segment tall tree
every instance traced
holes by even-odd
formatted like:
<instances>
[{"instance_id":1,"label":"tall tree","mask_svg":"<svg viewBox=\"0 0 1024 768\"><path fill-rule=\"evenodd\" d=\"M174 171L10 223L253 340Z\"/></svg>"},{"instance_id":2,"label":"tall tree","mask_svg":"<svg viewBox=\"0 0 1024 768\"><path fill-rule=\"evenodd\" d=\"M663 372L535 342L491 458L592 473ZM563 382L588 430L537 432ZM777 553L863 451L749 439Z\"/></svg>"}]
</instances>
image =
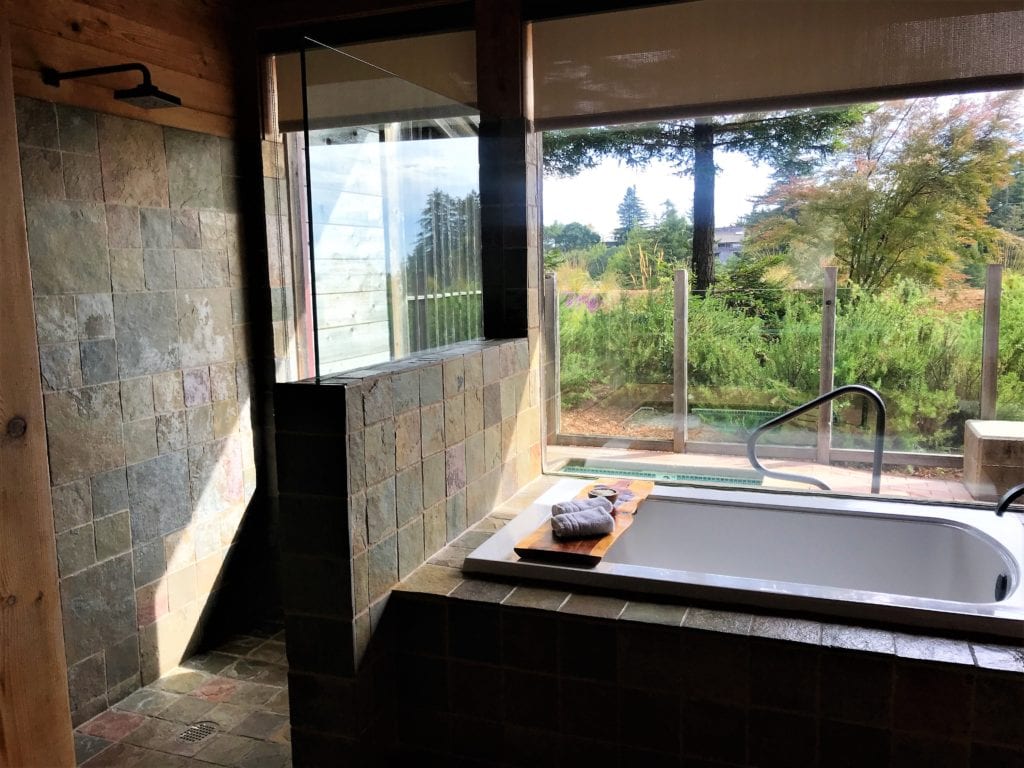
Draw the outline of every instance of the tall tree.
<instances>
[{"instance_id":1,"label":"tall tree","mask_svg":"<svg viewBox=\"0 0 1024 768\"><path fill-rule=\"evenodd\" d=\"M755 240L782 243L796 259L803 252L835 260L850 281L866 288L882 287L900 277L939 284L954 271L958 271L967 246L981 254L1000 232L989 224L989 198L1008 183L1015 152L1020 152L1020 133L1013 107L1013 93L994 97L961 99L949 106L928 98L879 106L851 135L849 145L833 166L810 178L782 183L771 194L783 213L759 223Z\"/></svg>"},{"instance_id":2,"label":"tall tree","mask_svg":"<svg viewBox=\"0 0 1024 768\"><path fill-rule=\"evenodd\" d=\"M779 173L804 173L814 166L814 161L835 151L839 147L842 131L862 120L863 108L853 107L841 110L795 110L675 121L619 127L596 128L577 131L558 131L544 134L545 168L558 175L575 175L584 169L594 167L604 158L617 158L632 167L643 167L657 160L667 161L681 173L694 176L692 253L695 291L704 292L714 282L714 188L716 172L714 157L717 150L742 153L756 163L769 163Z\"/></svg>"},{"instance_id":3,"label":"tall tree","mask_svg":"<svg viewBox=\"0 0 1024 768\"><path fill-rule=\"evenodd\" d=\"M647 221L648 214L637 194L635 185L628 187L617 209L619 225L614 231L613 238L616 243L621 245L626 242L629 232L636 227L641 226Z\"/></svg>"},{"instance_id":4,"label":"tall tree","mask_svg":"<svg viewBox=\"0 0 1024 768\"><path fill-rule=\"evenodd\" d=\"M601 236L588 226L577 222L570 222L564 226L557 235L552 238L554 246L564 251L586 249L601 242Z\"/></svg>"}]
</instances>

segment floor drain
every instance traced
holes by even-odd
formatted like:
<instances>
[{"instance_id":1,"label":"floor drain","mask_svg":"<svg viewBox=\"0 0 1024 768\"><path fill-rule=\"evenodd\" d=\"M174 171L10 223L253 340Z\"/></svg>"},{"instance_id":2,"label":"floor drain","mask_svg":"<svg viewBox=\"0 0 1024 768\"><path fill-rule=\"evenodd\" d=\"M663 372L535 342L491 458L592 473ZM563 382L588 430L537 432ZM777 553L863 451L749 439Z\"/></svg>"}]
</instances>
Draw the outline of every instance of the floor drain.
<instances>
[{"instance_id":1,"label":"floor drain","mask_svg":"<svg viewBox=\"0 0 1024 768\"><path fill-rule=\"evenodd\" d=\"M202 741L215 733L217 728L217 724L211 721L201 721L191 725L178 735L177 739L182 742L195 743Z\"/></svg>"}]
</instances>

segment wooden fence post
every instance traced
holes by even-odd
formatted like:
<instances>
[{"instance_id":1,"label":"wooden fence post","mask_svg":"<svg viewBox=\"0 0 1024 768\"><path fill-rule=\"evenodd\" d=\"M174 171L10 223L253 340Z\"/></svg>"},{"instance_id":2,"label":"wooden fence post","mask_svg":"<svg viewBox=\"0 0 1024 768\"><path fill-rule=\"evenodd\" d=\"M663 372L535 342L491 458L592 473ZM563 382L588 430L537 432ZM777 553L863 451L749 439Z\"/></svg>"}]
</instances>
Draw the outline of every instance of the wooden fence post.
<instances>
[{"instance_id":1,"label":"wooden fence post","mask_svg":"<svg viewBox=\"0 0 1024 768\"><path fill-rule=\"evenodd\" d=\"M684 453L687 437L688 397L688 299L689 283L687 270L683 269L675 271L674 290L674 318L673 333L674 337L673 360L673 452Z\"/></svg>"},{"instance_id":2,"label":"wooden fence post","mask_svg":"<svg viewBox=\"0 0 1024 768\"><path fill-rule=\"evenodd\" d=\"M980 418L987 420L995 419L996 415L999 344L1000 310L1002 275L1003 267L999 264L989 264L987 267L984 300L980 408Z\"/></svg>"},{"instance_id":3,"label":"wooden fence post","mask_svg":"<svg viewBox=\"0 0 1024 768\"><path fill-rule=\"evenodd\" d=\"M819 387L819 395L824 394L834 389L835 338L837 285L837 266L825 266L824 271ZM818 463L830 463L833 406L831 401L822 406L819 411L817 430L817 450L816 454Z\"/></svg>"}]
</instances>

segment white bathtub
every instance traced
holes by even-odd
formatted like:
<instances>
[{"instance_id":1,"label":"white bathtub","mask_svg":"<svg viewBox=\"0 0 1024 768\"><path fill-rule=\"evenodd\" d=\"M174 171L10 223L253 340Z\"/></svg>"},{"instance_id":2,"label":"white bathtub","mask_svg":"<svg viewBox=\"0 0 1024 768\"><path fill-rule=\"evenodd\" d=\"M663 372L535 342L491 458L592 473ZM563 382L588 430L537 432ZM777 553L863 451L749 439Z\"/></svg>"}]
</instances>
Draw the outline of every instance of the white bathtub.
<instances>
[{"instance_id":1,"label":"white bathtub","mask_svg":"<svg viewBox=\"0 0 1024 768\"><path fill-rule=\"evenodd\" d=\"M989 510L904 502L658 486L640 508L634 523L614 544L602 562L593 568L551 565L519 559L512 546L548 518L552 502L572 498L589 480L568 478L556 484L467 558L463 570L473 573L504 576L733 605L998 636L1024 643L1024 527L1013 513L1000 518Z\"/></svg>"}]
</instances>

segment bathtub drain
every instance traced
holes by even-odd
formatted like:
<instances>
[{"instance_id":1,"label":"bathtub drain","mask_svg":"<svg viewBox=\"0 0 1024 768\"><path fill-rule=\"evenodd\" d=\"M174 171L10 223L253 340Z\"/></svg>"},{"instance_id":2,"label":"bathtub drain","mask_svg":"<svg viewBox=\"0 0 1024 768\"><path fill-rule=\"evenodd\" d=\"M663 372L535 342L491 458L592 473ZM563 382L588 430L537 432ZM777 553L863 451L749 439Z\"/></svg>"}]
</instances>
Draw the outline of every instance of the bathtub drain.
<instances>
[{"instance_id":1,"label":"bathtub drain","mask_svg":"<svg viewBox=\"0 0 1024 768\"><path fill-rule=\"evenodd\" d=\"M1002 601L1007 596L1009 584L1009 577L1005 574L1000 574L996 579L994 594L994 600L997 602Z\"/></svg>"}]
</instances>

